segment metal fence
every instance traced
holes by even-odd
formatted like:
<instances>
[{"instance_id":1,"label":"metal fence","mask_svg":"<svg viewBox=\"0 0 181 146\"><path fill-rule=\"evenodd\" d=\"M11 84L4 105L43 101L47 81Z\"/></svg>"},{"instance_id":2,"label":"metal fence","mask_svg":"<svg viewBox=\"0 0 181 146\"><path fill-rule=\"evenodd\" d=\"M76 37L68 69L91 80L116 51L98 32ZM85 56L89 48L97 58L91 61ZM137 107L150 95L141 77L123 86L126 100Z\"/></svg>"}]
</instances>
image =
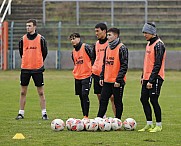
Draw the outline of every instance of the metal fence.
<instances>
[{"instance_id":1,"label":"metal fence","mask_svg":"<svg viewBox=\"0 0 181 146\"><path fill-rule=\"evenodd\" d=\"M55 23L47 24L46 26L42 26L37 28L38 33L42 34L46 39L48 43L48 47L49 53L45 62L45 67L51 69L71 69L73 68L73 64L71 58L71 54L72 46L68 39L68 35L70 35L71 34L63 35L62 36L62 32L65 33L65 31L63 27L61 22L57 22ZM20 38L21 37L26 33L26 29L22 28L16 27L16 23L12 22L10 32L9 31L10 36L8 57L9 59L8 64L8 69L16 69L20 68L20 63L21 59L19 55L18 48L18 42ZM168 69L172 69L181 70L181 51L172 51L168 52L167 54L166 67ZM137 51L130 50L129 57L129 68L132 69L140 69L142 66L143 59L144 53L143 55L144 50L135 50ZM139 42L141 38L142 39L144 40L143 46L146 43L143 37L141 32L141 28L139 29L134 29L136 35L135 36L135 40ZM92 30L91 33L92 41L96 42L96 40L94 32L94 26L92 26ZM66 50L62 48L62 45L65 40L69 43L66 47ZM75 28L68 27L68 32L66 33L72 33L74 29ZM123 37L123 42L129 47L127 44L125 37ZM133 31L133 29L129 28L129 30L125 29L126 32ZM83 43L85 38L83 36L80 38L83 38ZM140 32L141 36L138 35ZM84 41L87 43L87 40ZM19 36L16 35L18 34Z\"/></svg>"},{"instance_id":2,"label":"metal fence","mask_svg":"<svg viewBox=\"0 0 181 146\"><path fill-rule=\"evenodd\" d=\"M144 2L145 12L145 22L147 22L148 12L148 1L146 0L100 0L102 1L98 0L43 0L43 23L45 26L46 22L46 2L67 2L65 1L72 2L76 2L76 24L79 25L80 14L79 13L80 9L79 4L81 2L88 2L86 1L95 2L101 2L103 1L112 3L110 4L111 8L110 6L111 12L111 26L114 26L114 2Z\"/></svg>"}]
</instances>

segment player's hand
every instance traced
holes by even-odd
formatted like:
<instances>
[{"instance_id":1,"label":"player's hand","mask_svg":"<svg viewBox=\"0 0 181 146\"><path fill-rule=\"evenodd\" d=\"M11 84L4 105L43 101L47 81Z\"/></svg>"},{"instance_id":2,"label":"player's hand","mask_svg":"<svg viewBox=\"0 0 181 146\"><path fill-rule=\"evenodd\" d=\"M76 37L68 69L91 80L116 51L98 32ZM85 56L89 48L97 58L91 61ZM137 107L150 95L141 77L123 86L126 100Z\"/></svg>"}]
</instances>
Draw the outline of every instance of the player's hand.
<instances>
[{"instance_id":1,"label":"player's hand","mask_svg":"<svg viewBox=\"0 0 181 146\"><path fill-rule=\"evenodd\" d=\"M115 82L114 85L114 87L120 87L120 83Z\"/></svg>"},{"instance_id":2,"label":"player's hand","mask_svg":"<svg viewBox=\"0 0 181 146\"><path fill-rule=\"evenodd\" d=\"M103 80L100 80L99 82L100 86L103 86Z\"/></svg>"},{"instance_id":3,"label":"player's hand","mask_svg":"<svg viewBox=\"0 0 181 146\"><path fill-rule=\"evenodd\" d=\"M146 86L147 89L151 89L152 88L152 84L148 82Z\"/></svg>"}]
</instances>

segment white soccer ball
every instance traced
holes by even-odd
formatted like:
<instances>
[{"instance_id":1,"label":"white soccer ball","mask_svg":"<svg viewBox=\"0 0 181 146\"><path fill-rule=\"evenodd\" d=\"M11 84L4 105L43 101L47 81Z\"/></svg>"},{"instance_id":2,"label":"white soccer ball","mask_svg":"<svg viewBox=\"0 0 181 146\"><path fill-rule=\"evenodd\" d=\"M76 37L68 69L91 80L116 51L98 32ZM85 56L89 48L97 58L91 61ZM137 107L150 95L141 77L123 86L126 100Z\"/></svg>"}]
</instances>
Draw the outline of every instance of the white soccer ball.
<instances>
[{"instance_id":1,"label":"white soccer ball","mask_svg":"<svg viewBox=\"0 0 181 146\"><path fill-rule=\"evenodd\" d=\"M98 127L98 122L96 120L92 119L90 119L89 122L86 123L86 125L85 129L88 131L97 131Z\"/></svg>"},{"instance_id":2,"label":"white soccer ball","mask_svg":"<svg viewBox=\"0 0 181 146\"><path fill-rule=\"evenodd\" d=\"M75 119L76 118L69 118L68 120L67 118L66 124L66 128L69 130L71 130L71 126Z\"/></svg>"},{"instance_id":3,"label":"white soccer ball","mask_svg":"<svg viewBox=\"0 0 181 146\"><path fill-rule=\"evenodd\" d=\"M137 124L135 120L132 118L127 118L123 123L123 125L124 129L130 131L136 129Z\"/></svg>"},{"instance_id":4,"label":"white soccer ball","mask_svg":"<svg viewBox=\"0 0 181 146\"><path fill-rule=\"evenodd\" d=\"M111 123L114 118L110 117L108 117L104 119L108 119Z\"/></svg>"},{"instance_id":5,"label":"white soccer ball","mask_svg":"<svg viewBox=\"0 0 181 146\"><path fill-rule=\"evenodd\" d=\"M64 129L65 125L63 120L59 119L54 119L51 123L51 129L55 131L60 131Z\"/></svg>"},{"instance_id":6,"label":"white soccer ball","mask_svg":"<svg viewBox=\"0 0 181 146\"><path fill-rule=\"evenodd\" d=\"M120 130L122 126L122 121L121 120L117 118L113 118L112 121L111 126L112 130L116 130L114 131L119 130Z\"/></svg>"},{"instance_id":7,"label":"white soccer ball","mask_svg":"<svg viewBox=\"0 0 181 146\"><path fill-rule=\"evenodd\" d=\"M101 121L103 121L103 118L99 117L94 118L95 121L99 123Z\"/></svg>"},{"instance_id":8,"label":"white soccer ball","mask_svg":"<svg viewBox=\"0 0 181 146\"><path fill-rule=\"evenodd\" d=\"M83 121L79 119L75 119L72 124L71 126L71 130L74 131L82 131L84 129L84 125Z\"/></svg>"},{"instance_id":9,"label":"white soccer ball","mask_svg":"<svg viewBox=\"0 0 181 146\"><path fill-rule=\"evenodd\" d=\"M86 118L83 118L82 120L84 125L84 129L86 129L86 124L90 122L90 119Z\"/></svg>"},{"instance_id":10,"label":"white soccer ball","mask_svg":"<svg viewBox=\"0 0 181 146\"><path fill-rule=\"evenodd\" d=\"M114 118L109 117L107 118L102 119L106 122L111 123L112 123L112 119Z\"/></svg>"},{"instance_id":11,"label":"white soccer ball","mask_svg":"<svg viewBox=\"0 0 181 146\"><path fill-rule=\"evenodd\" d=\"M98 125L99 125L99 129L102 131L110 131L111 129L111 123L108 119L108 122L106 118L106 120L104 119L101 121L100 121Z\"/></svg>"}]
</instances>

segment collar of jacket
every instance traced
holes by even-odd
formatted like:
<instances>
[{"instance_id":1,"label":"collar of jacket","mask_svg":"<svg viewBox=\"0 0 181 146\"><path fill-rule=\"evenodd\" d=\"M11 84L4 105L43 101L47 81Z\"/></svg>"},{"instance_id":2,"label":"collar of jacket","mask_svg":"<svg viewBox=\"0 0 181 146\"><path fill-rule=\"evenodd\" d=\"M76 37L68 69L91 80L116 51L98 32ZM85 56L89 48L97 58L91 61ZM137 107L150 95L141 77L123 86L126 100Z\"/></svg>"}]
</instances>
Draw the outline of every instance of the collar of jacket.
<instances>
[{"instance_id":1,"label":"collar of jacket","mask_svg":"<svg viewBox=\"0 0 181 146\"><path fill-rule=\"evenodd\" d=\"M118 38L116 39L111 42L109 42L109 46L111 50L112 49L116 48L116 46L120 43L120 39Z\"/></svg>"},{"instance_id":2,"label":"collar of jacket","mask_svg":"<svg viewBox=\"0 0 181 146\"><path fill-rule=\"evenodd\" d=\"M107 40L107 37L103 38L105 39L98 39L100 44L104 44Z\"/></svg>"},{"instance_id":3,"label":"collar of jacket","mask_svg":"<svg viewBox=\"0 0 181 146\"><path fill-rule=\"evenodd\" d=\"M82 44L81 40L78 44L73 46L77 52L78 51L79 51L82 45Z\"/></svg>"},{"instance_id":4,"label":"collar of jacket","mask_svg":"<svg viewBox=\"0 0 181 146\"><path fill-rule=\"evenodd\" d=\"M150 41L149 46L153 44L158 38L157 34L156 36L152 38L149 40L147 41Z\"/></svg>"},{"instance_id":5,"label":"collar of jacket","mask_svg":"<svg viewBox=\"0 0 181 146\"><path fill-rule=\"evenodd\" d=\"M36 31L34 34L27 33L27 38L30 40L34 40L38 34Z\"/></svg>"}]
</instances>

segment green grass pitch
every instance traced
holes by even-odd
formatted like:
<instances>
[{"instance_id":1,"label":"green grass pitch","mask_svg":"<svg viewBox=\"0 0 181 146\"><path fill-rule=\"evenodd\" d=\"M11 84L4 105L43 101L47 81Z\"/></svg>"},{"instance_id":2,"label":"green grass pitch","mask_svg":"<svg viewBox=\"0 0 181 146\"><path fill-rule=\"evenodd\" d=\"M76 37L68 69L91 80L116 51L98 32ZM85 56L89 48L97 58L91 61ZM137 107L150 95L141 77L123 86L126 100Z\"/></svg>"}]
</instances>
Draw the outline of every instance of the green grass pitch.
<instances>
[{"instance_id":1,"label":"green grass pitch","mask_svg":"<svg viewBox=\"0 0 181 146\"><path fill-rule=\"evenodd\" d=\"M19 77L20 71L0 71L0 146L52 146L56 145L61 146L180 146L181 144L181 72L177 71L166 71L166 76L165 81L162 87L161 95L159 99L162 110L162 116L163 130L162 132L154 133L131 131L121 130L123 131L97 132L85 132L87 131L77 132L69 131L65 129L59 132L55 132L51 130L50 125L51 121L55 118L61 118L65 122L69 117L82 118L82 114L78 97L74 95L74 80L71 71L46 70L44 74L45 80L45 92L47 103L47 111L50 119L44 122L41 118L41 113L38 95L33 82L31 81L28 89L26 106L25 109L25 119L17 121L15 118L18 112L19 106L19 93L20 95ZM137 122L137 129L142 128L145 124L145 118L139 98L140 96L140 80L141 71L128 71L127 78L123 100L124 106L122 121L127 118L130 117L134 118ZM91 88L90 97L90 118L95 118L98 110L98 101L96 95L93 94L93 90ZM26 138L22 140L12 139L16 133L22 133ZM113 113L109 104L107 115L109 117L113 117Z\"/></svg>"}]
</instances>

